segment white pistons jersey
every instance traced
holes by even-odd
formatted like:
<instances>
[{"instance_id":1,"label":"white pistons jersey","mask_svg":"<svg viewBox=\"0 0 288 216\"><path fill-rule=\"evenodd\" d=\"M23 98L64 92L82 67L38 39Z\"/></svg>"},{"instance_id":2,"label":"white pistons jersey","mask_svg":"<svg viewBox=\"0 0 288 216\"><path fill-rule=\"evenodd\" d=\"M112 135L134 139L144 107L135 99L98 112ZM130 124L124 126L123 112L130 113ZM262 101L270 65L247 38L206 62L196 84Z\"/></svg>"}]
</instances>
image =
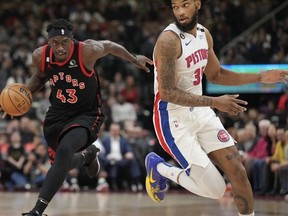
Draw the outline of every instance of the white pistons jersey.
<instances>
[{"instance_id":1,"label":"white pistons jersey","mask_svg":"<svg viewBox=\"0 0 288 216\"><path fill-rule=\"evenodd\" d=\"M177 87L185 91L190 92L197 95L202 95L202 82L203 72L206 66L208 57L208 44L206 38L204 27L198 23L197 25L196 38L194 35L181 31L173 22L162 31L173 31L178 35L181 42L182 52L181 56L177 59L176 64L177 76ZM157 69L155 66L154 75L154 87L155 99L159 101L159 97L157 77ZM172 103L168 103L167 106L162 106L158 109L165 109L169 110L178 109L183 107ZM154 62L157 62L157 59L154 59Z\"/></svg>"},{"instance_id":2,"label":"white pistons jersey","mask_svg":"<svg viewBox=\"0 0 288 216\"><path fill-rule=\"evenodd\" d=\"M207 155L211 152L234 145L234 140L225 129L213 110L209 106L199 107L192 107L182 106L161 100L159 94L157 78L157 68L154 69L155 75L154 88L155 94L153 118L153 122L155 130L159 143L166 152L172 157L185 169L187 174L190 175L190 170L191 164L203 167L209 166L210 160ZM173 31L178 35L181 42L182 54L176 61L177 87L187 92L197 95L202 95L202 81L203 73L207 64L208 58L208 45L203 25L197 24L197 30L196 37L190 34L180 31L175 24L171 24L163 31ZM157 59L154 58L155 65L157 66Z\"/></svg>"}]
</instances>

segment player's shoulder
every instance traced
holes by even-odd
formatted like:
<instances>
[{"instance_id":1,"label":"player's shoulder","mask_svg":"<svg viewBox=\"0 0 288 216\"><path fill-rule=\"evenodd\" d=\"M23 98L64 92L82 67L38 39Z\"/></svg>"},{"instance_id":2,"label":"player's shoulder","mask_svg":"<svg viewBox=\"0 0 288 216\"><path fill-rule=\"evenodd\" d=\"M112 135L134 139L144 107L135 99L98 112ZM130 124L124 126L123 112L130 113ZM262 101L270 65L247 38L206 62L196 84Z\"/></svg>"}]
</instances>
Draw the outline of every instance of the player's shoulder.
<instances>
[{"instance_id":1,"label":"player's shoulder","mask_svg":"<svg viewBox=\"0 0 288 216\"><path fill-rule=\"evenodd\" d=\"M179 36L182 32L176 25L175 23L171 23L161 32L160 36L162 35L166 35L174 37L177 37L175 36L179 37Z\"/></svg>"},{"instance_id":2,"label":"player's shoulder","mask_svg":"<svg viewBox=\"0 0 288 216\"><path fill-rule=\"evenodd\" d=\"M34 48L33 55L34 57L39 56L41 56L43 51L46 46L47 45L44 45L39 47L35 49Z\"/></svg>"},{"instance_id":3,"label":"player's shoulder","mask_svg":"<svg viewBox=\"0 0 288 216\"><path fill-rule=\"evenodd\" d=\"M101 40L87 39L83 41L82 42L83 46L89 47L92 48L96 46L96 47L98 46L102 46L104 42L106 42L106 40L104 41Z\"/></svg>"},{"instance_id":4,"label":"player's shoulder","mask_svg":"<svg viewBox=\"0 0 288 216\"><path fill-rule=\"evenodd\" d=\"M48 45L44 45L42 46L41 46L33 50L32 55L32 59L35 64L40 65L42 60L42 56L46 46Z\"/></svg>"},{"instance_id":5,"label":"player's shoulder","mask_svg":"<svg viewBox=\"0 0 288 216\"><path fill-rule=\"evenodd\" d=\"M91 39L87 39L83 41L82 42L83 45L88 45L88 46L92 44L96 44L98 42L95 40Z\"/></svg>"},{"instance_id":6,"label":"player's shoulder","mask_svg":"<svg viewBox=\"0 0 288 216\"><path fill-rule=\"evenodd\" d=\"M206 27L199 23L198 22L196 27L198 32L199 31L204 32L208 29Z\"/></svg>"},{"instance_id":7,"label":"player's shoulder","mask_svg":"<svg viewBox=\"0 0 288 216\"><path fill-rule=\"evenodd\" d=\"M205 35L210 34L209 30L203 25L199 23L197 25L197 31L199 31L204 33L207 34Z\"/></svg>"},{"instance_id":8,"label":"player's shoulder","mask_svg":"<svg viewBox=\"0 0 288 216\"><path fill-rule=\"evenodd\" d=\"M90 52L97 51L100 49L102 49L102 45L103 46L101 42L96 40L91 39L87 39L83 41L82 42L83 46L83 50L86 51Z\"/></svg>"},{"instance_id":9,"label":"player's shoulder","mask_svg":"<svg viewBox=\"0 0 288 216\"><path fill-rule=\"evenodd\" d=\"M178 33L178 29L175 24L171 23L173 24L168 25L160 34L158 37L158 41L165 41L167 42L172 41L179 40L179 35L181 34L180 30Z\"/></svg>"}]
</instances>

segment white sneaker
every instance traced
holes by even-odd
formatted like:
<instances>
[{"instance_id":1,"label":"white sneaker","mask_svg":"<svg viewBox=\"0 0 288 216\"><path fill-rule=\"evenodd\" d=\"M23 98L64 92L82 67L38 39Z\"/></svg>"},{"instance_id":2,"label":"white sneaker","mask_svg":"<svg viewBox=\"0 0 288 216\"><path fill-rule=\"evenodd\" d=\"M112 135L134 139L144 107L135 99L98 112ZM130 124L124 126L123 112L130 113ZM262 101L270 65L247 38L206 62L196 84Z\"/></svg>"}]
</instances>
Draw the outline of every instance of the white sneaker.
<instances>
[{"instance_id":1,"label":"white sneaker","mask_svg":"<svg viewBox=\"0 0 288 216\"><path fill-rule=\"evenodd\" d=\"M105 192L109 191L109 185L105 179L104 178L100 178L98 181L98 186L97 184L96 191L99 192Z\"/></svg>"}]
</instances>

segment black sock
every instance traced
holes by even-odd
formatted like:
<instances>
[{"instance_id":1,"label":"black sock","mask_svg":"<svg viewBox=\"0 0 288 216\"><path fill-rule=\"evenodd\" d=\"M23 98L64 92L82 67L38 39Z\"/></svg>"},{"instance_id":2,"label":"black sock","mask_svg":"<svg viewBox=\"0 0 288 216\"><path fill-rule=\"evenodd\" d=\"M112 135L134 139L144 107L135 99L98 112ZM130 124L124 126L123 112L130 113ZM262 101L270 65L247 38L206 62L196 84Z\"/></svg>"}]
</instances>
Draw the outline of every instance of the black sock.
<instances>
[{"instance_id":1,"label":"black sock","mask_svg":"<svg viewBox=\"0 0 288 216\"><path fill-rule=\"evenodd\" d=\"M38 215L42 215L42 214L48 205L48 202L46 200L39 198L38 199L35 206L32 210L32 212L38 214Z\"/></svg>"}]
</instances>

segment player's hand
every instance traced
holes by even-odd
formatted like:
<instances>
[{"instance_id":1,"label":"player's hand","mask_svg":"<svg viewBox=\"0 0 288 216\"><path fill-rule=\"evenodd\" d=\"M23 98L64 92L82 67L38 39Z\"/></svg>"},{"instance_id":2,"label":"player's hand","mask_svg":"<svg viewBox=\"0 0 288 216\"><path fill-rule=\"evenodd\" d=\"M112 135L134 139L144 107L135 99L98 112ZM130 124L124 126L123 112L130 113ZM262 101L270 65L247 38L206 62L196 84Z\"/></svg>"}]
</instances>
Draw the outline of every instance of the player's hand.
<instances>
[{"instance_id":1,"label":"player's hand","mask_svg":"<svg viewBox=\"0 0 288 216\"><path fill-rule=\"evenodd\" d=\"M226 112L232 115L237 115L247 110L246 108L241 105L245 105L249 104L247 102L243 100L237 99L239 96L238 94L234 95L224 95L214 98L213 103L213 107L223 112Z\"/></svg>"},{"instance_id":2,"label":"player's hand","mask_svg":"<svg viewBox=\"0 0 288 216\"><path fill-rule=\"evenodd\" d=\"M280 70L277 69L273 70L269 70L261 72L260 82L263 83L269 84L272 83L283 82L287 84L288 82L288 70Z\"/></svg>"},{"instance_id":3,"label":"player's hand","mask_svg":"<svg viewBox=\"0 0 288 216\"><path fill-rule=\"evenodd\" d=\"M2 119L5 119L8 114L3 110L1 106L0 107L0 112L4 111L3 116L2 114ZM13 116L11 116L11 119L13 119Z\"/></svg>"},{"instance_id":4,"label":"player's hand","mask_svg":"<svg viewBox=\"0 0 288 216\"><path fill-rule=\"evenodd\" d=\"M151 65L153 65L153 61L145 56L143 55L136 55L135 59L136 57L136 59L133 63L138 67L144 70L148 73L150 72L150 69L146 66L146 62L147 63Z\"/></svg>"}]
</instances>

